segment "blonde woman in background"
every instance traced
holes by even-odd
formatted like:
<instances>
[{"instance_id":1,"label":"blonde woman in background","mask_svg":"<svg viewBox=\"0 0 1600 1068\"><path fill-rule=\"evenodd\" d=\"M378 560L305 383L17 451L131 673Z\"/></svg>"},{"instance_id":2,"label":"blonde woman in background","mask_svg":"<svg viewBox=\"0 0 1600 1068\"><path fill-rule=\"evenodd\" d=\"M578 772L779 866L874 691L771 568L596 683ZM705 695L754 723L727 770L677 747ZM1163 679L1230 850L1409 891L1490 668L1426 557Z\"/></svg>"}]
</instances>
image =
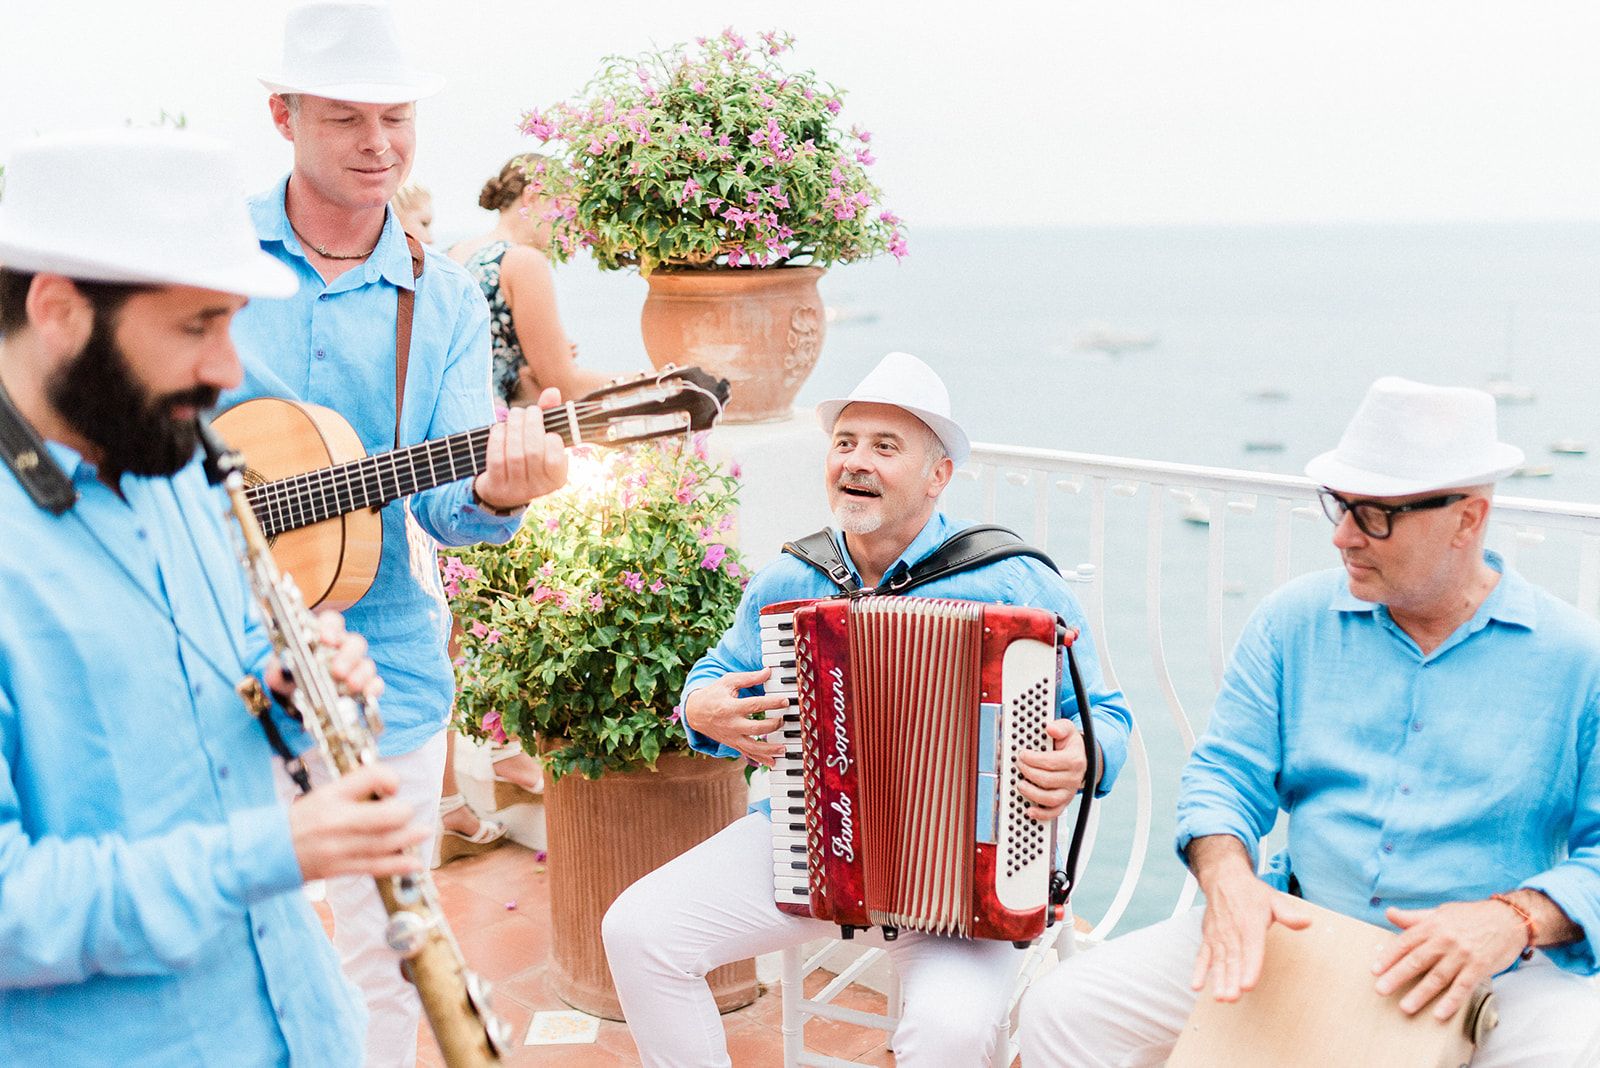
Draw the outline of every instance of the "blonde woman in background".
<instances>
[{"instance_id":1,"label":"blonde woman in background","mask_svg":"<svg viewBox=\"0 0 1600 1068\"><path fill-rule=\"evenodd\" d=\"M434 220L433 199L428 189L419 184L411 183L403 186L397 191L391 201L391 205L397 216L403 230L415 237L425 245L433 245L432 225Z\"/></svg>"},{"instance_id":2,"label":"blonde woman in background","mask_svg":"<svg viewBox=\"0 0 1600 1068\"><path fill-rule=\"evenodd\" d=\"M609 375L577 367L574 345L567 339L558 315L551 267L546 252L550 243L549 202L529 180L528 172L545 158L534 153L513 157L484 186L479 197L479 206L499 213L498 223L488 232L456 243L447 253L478 280L489 303L495 390L507 405L533 402L543 388L556 387L564 399L579 397L609 382Z\"/></svg>"}]
</instances>

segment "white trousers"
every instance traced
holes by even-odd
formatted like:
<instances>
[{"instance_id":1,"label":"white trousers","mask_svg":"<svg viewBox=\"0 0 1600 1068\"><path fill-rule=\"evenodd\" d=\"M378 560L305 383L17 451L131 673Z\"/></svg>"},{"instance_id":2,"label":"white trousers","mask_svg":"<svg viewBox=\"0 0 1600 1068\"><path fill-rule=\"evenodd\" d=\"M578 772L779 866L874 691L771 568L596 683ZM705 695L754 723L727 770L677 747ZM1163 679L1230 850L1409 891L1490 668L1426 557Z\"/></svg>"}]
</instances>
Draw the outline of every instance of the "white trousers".
<instances>
[{"instance_id":1,"label":"white trousers","mask_svg":"<svg viewBox=\"0 0 1600 1068\"><path fill-rule=\"evenodd\" d=\"M421 1012L420 998L400 969L400 957L388 947L385 935L388 917L371 876L342 876L326 880L326 899L334 918L333 940L345 976L360 990L369 1011L365 1064L369 1068L413 1068L416 1058L416 1041ZM431 858L438 827L438 812L446 751L446 736L442 730L417 750L382 761L400 777L398 798L411 806L417 819L430 829L428 837L418 848L425 864ZM316 760L309 760L314 786L327 782L327 773ZM296 791L279 764L280 789L292 797Z\"/></svg>"},{"instance_id":2,"label":"white trousers","mask_svg":"<svg viewBox=\"0 0 1600 1068\"><path fill-rule=\"evenodd\" d=\"M1069 958L1033 985L1022 1004L1021 1045L1024 1068L1160 1068L1184 1027L1197 995L1188 985L1201 939L1202 907L1116 939ZM1473 1068L1577 1068L1576 1060L1600 1022L1600 990L1583 978L1563 971L1542 955L1494 981L1501 1022L1472 1059Z\"/></svg>"},{"instance_id":3,"label":"white trousers","mask_svg":"<svg viewBox=\"0 0 1600 1068\"><path fill-rule=\"evenodd\" d=\"M779 911L774 902L770 820L754 812L630 886L607 911L602 928L606 952L625 1015L646 1068L725 1068L730 1065L723 1027L704 975L718 966L824 937L838 937L836 925ZM1008 942L954 940L908 932L886 944L877 930L856 935L861 942L886 948L900 977L906 1007L896 1036L896 1063L904 1068L977 1067L989 1064L1023 955Z\"/></svg>"}]
</instances>

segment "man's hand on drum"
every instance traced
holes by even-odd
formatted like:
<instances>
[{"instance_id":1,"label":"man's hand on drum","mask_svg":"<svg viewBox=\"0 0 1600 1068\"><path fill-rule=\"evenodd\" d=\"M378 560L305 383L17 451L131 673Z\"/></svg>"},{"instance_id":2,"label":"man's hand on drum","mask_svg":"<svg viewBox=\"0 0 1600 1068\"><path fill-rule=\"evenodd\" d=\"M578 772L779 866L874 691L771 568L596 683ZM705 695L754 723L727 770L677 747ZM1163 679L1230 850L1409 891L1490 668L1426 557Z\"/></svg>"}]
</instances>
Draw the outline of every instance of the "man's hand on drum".
<instances>
[{"instance_id":1,"label":"man's hand on drum","mask_svg":"<svg viewBox=\"0 0 1600 1068\"><path fill-rule=\"evenodd\" d=\"M766 683L771 669L764 668L758 671L729 673L690 694L684 703L684 721L694 730L735 749L755 763L770 767L784 750L781 742L767 737L779 728L777 714L787 706L789 700L783 695L740 697L738 691Z\"/></svg>"},{"instance_id":2,"label":"man's hand on drum","mask_svg":"<svg viewBox=\"0 0 1600 1068\"><path fill-rule=\"evenodd\" d=\"M1408 910L1388 908L1385 918L1402 930L1374 964L1377 992L1386 996L1420 976L1420 981L1401 999L1400 1008L1413 1015L1433 1001L1435 1018L1446 1021L1466 1002L1478 984L1512 965L1527 943L1526 929L1515 911L1493 900L1448 903L1432 909Z\"/></svg>"},{"instance_id":3,"label":"man's hand on drum","mask_svg":"<svg viewBox=\"0 0 1600 1068\"><path fill-rule=\"evenodd\" d=\"M1065 810L1082 786L1087 766L1083 738L1076 724L1067 719L1055 719L1045 728L1053 746L1049 751L1024 750L1017 753L1020 778L1017 790L1030 802L1027 814L1040 822L1055 819Z\"/></svg>"},{"instance_id":4,"label":"man's hand on drum","mask_svg":"<svg viewBox=\"0 0 1600 1068\"><path fill-rule=\"evenodd\" d=\"M1258 984L1263 966L1266 933L1274 921L1297 931L1310 925L1312 919L1300 901L1269 886L1257 876L1243 843L1232 835L1214 835L1194 839L1187 849L1188 862L1207 900L1202 923L1202 939L1191 978L1191 989L1198 991L1209 988L1218 1002L1233 1002Z\"/></svg>"},{"instance_id":5,"label":"man's hand on drum","mask_svg":"<svg viewBox=\"0 0 1600 1068\"><path fill-rule=\"evenodd\" d=\"M544 430L542 410L556 407L561 403L559 390L550 387L540 395L537 408L512 407L503 420L491 428L486 447L486 468L474 480L473 489L479 501L501 510L520 508L535 498L552 492L565 484L568 472L567 453L560 437Z\"/></svg>"}]
</instances>

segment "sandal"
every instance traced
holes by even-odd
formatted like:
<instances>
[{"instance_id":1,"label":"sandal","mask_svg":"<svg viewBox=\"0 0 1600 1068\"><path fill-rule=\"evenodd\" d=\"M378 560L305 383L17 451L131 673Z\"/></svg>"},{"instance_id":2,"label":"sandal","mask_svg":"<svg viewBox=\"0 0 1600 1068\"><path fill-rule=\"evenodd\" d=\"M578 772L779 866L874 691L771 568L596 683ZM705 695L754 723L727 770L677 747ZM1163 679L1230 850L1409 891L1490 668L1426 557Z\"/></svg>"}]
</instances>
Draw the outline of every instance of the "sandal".
<instances>
[{"instance_id":1,"label":"sandal","mask_svg":"<svg viewBox=\"0 0 1600 1068\"><path fill-rule=\"evenodd\" d=\"M439 866L459 857L477 855L497 847L502 843L509 830L503 823L478 816L478 830L470 835L441 826L438 844ZM440 819L460 809L469 807L460 792L441 798L439 810Z\"/></svg>"},{"instance_id":2,"label":"sandal","mask_svg":"<svg viewBox=\"0 0 1600 1068\"><path fill-rule=\"evenodd\" d=\"M491 754L491 779L494 791L494 803L497 811L514 805L532 803L543 798L543 768L537 757L533 758L539 773L540 785L532 791L520 782L500 775L493 770L494 764L506 759L525 754L519 742L493 748Z\"/></svg>"}]
</instances>

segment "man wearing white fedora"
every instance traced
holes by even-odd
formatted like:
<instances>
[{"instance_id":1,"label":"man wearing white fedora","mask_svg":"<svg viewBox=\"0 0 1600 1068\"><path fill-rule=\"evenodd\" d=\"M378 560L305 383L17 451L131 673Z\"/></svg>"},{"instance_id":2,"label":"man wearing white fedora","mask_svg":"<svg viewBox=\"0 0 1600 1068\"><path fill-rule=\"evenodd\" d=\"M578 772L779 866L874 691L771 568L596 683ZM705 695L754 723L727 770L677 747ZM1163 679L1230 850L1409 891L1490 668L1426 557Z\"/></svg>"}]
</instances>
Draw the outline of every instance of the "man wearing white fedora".
<instances>
[{"instance_id":1,"label":"man wearing white fedora","mask_svg":"<svg viewBox=\"0 0 1600 1068\"><path fill-rule=\"evenodd\" d=\"M1494 400L1481 391L1384 378L1374 383L1336 448L1313 459L1305 470L1318 483L1344 568L1300 577L1273 593L1254 613L1236 646L1208 726L1182 774L1176 848L1204 891L1207 905L1066 961L1030 991L1023 1010L1023 1056L1027 1065L1128 1066L1163 1064L1199 995L1233 1002L1260 979L1265 934L1273 922L1299 929L1312 921L1298 898L1396 931L1372 965L1375 989L1385 996L1421 978L1399 1003L1402 1011L1449 1018L1482 980L1493 978L1502 1020L1473 1058L1478 1068L1571 1066L1600 1019L1600 999L1586 978L1600 970L1594 938L1600 934L1600 626L1525 580L1483 545L1495 482L1522 463L1521 450L1497 440ZM1258 847L1282 810L1290 815L1288 845L1257 874Z\"/></svg>"},{"instance_id":2,"label":"man wearing white fedora","mask_svg":"<svg viewBox=\"0 0 1600 1068\"><path fill-rule=\"evenodd\" d=\"M18 149L8 162L0 229L0 615L0 1064L13 1065L359 1065L365 1015L303 893L302 882L341 874L392 875L419 866L404 850L427 834L395 794L394 773L373 768L312 791L288 811L276 799L269 742L234 690L249 675L284 690L236 555L224 499L196 460L196 417L242 376L229 324L248 297L284 297L295 279L256 245L229 153L195 135L144 130L50 138ZM364 642L327 616L322 639L336 645L333 672L355 690L380 691Z\"/></svg>"},{"instance_id":3,"label":"man wearing white fedora","mask_svg":"<svg viewBox=\"0 0 1600 1068\"><path fill-rule=\"evenodd\" d=\"M604 942L622 1006L645 1065L703 1068L730 1064L723 1029L704 975L719 965L837 933L837 926L783 912L775 905L771 817L759 810L640 880L618 897L603 921ZM948 391L934 371L912 355L891 352L847 397L819 405L820 426L831 437L824 470L827 499L842 533L830 532L844 570L865 588L896 581L965 526L938 511L938 500L969 451L967 435L951 417ZM994 1051L1022 955L1009 943L906 933L886 944L876 930L861 937L886 946L904 983L905 1009L896 1037L896 1063L907 1066L985 1065ZM691 745L700 752L770 765L782 749L770 722L751 718L786 706L783 696L764 696L759 613L767 604L835 595L840 588L821 572L786 553L751 579L730 630L692 669L685 683L683 715ZM1095 723L1099 793L1109 790L1124 761L1131 723L1122 694L1104 682L1081 609L1064 580L1045 564L1025 556L1011 556L919 585L918 596L1047 607L1080 631L1075 650ZM1062 717L1049 726L1053 749L1020 753L1029 813L1036 820L1054 820L1082 787L1087 761L1071 687L1062 687Z\"/></svg>"},{"instance_id":4,"label":"man wearing white fedora","mask_svg":"<svg viewBox=\"0 0 1600 1068\"><path fill-rule=\"evenodd\" d=\"M388 204L408 174L415 147L415 101L440 89L440 78L421 72L405 57L388 4L335 0L297 6L287 15L281 68L263 78L275 127L293 146L293 169L276 187L250 202L261 247L293 272L299 287L289 300L254 304L239 317L236 333L245 362L246 382L229 400L267 395L332 407L352 424L369 453L434 439L493 423L487 307L475 282L457 264L408 240ZM367 637L387 685L380 750L401 779L401 796L432 822L438 808L454 679L445 649L449 620L438 577L436 546L509 541L526 502L563 484L567 460L559 438L544 433L539 413L515 409L491 432L483 474L415 495L383 508L383 554L372 588L347 614L351 627ZM370 879L331 882L327 897L335 918L334 937L347 973L365 993L371 1013L368 1062L385 1068L413 1063L420 1004L384 939L386 915ZM541 403L557 403L554 390Z\"/></svg>"}]
</instances>

